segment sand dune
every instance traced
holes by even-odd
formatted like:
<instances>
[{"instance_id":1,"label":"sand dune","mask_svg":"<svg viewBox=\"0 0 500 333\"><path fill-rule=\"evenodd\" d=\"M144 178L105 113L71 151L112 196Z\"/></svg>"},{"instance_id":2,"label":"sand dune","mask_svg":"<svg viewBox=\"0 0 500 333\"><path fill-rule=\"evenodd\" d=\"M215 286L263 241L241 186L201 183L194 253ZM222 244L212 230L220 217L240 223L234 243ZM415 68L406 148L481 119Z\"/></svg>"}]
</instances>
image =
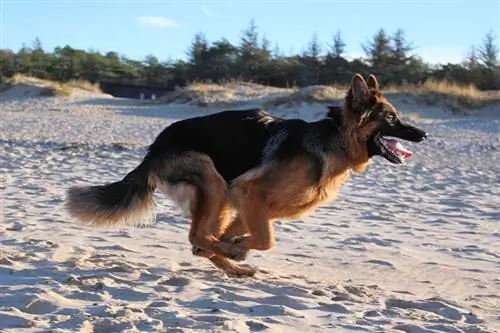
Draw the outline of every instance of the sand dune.
<instances>
[{"instance_id":1,"label":"sand dune","mask_svg":"<svg viewBox=\"0 0 500 333\"><path fill-rule=\"evenodd\" d=\"M66 189L73 184L95 184L117 180L139 163L147 145L164 126L178 119L219 110L215 107L201 108L191 105L162 105L120 99L58 98L26 98L1 100L0 145L0 185L2 207L0 231L0 331L11 332L431 332L497 332L500 328L500 165L500 109L493 105L479 116L450 116L446 110L419 106L411 101L401 100L398 105L403 112L420 114L421 119L413 120L432 134L431 139L424 144L407 144L416 154L406 165L394 166L378 158L374 159L366 173L355 177L342 189L337 201L320 209L308 218L290 223L277 222L277 246L268 252L252 252L247 262L262 269L253 279L234 279L226 277L206 260L192 256L187 238L188 223L168 200L156 194L156 223L141 228L91 229L76 223L61 209ZM288 108L276 107L270 111L283 116L317 119L325 112L324 106L303 104Z\"/></svg>"}]
</instances>

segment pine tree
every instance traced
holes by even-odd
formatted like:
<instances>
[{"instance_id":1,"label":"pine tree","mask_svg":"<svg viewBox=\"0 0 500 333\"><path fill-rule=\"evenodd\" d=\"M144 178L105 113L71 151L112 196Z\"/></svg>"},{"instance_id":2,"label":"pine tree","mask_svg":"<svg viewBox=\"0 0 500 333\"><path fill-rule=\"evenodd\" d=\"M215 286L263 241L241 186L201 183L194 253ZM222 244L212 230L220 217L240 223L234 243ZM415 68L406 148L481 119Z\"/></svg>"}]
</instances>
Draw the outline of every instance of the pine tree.
<instances>
[{"instance_id":1,"label":"pine tree","mask_svg":"<svg viewBox=\"0 0 500 333\"><path fill-rule=\"evenodd\" d=\"M11 51L13 50L7 49L3 49L5 50L0 50L0 78L6 77L10 77L15 74L16 70L16 61L14 52Z\"/></svg>"},{"instance_id":2,"label":"pine tree","mask_svg":"<svg viewBox=\"0 0 500 333\"><path fill-rule=\"evenodd\" d=\"M204 33L198 32L194 37L192 43L187 52L188 63L190 70L190 75L192 80L207 80L207 73L209 65L208 62L208 57L209 45Z\"/></svg>"},{"instance_id":3,"label":"pine tree","mask_svg":"<svg viewBox=\"0 0 500 333\"><path fill-rule=\"evenodd\" d=\"M41 78L48 78L47 70L47 66L46 59L41 40L37 36L32 44L31 61L33 67L31 75Z\"/></svg>"},{"instance_id":4,"label":"pine tree","mask_svg":"<svg viewBox=\"0 0 500 333\"><path fill-rule=\"evenodd\" d=\"M484 38L482 44L478 50L478 56L479 60L486 68L491 70L499 66L498 53L498 48L495 42L496 37L493 32L494 31L489 31Z\"/></svg>"},{"instance_id":5,"label":"pine tree","mask_svg":"<svg viewBox=\"0 0 500 333\"><path fill-rule=\"evenodd\" d=\"M303 66L302 71L302 78L303 84L311 85L318 84L322 65L321 58L320 59L322 48L317 33L314 33L312 36L307 48L303 54L301 58L301 62Z\"/></svg>"},{"instance_id":6,"label":"pine tree","mask_svg":"<svg viewBox=\"0 0 500 333\"><path fill-rule=\"evenodd\" d=\"M373 37L372 41L361 45L367 57L367 59L371 66L372 66L379 70L384 68L387 64L389 60L391 53L390 38L384 29L380 29Z\"/></svg>"},{"instance_id":7,"label":"pine tree","mask_svg":"<svg viewBox=\"0 0 500 333\"><path fill-rule=\"evenodd\" d=\"M341 58L345 51L346 44L343 39L340 30L338 30L336 34L333 37L333 45L331 46L332 50L332 54L334 58Z\"/></svg>"},{"instance_id":8,"label":"pine tree","mask_svg":"<svg viewBox=\"0 0 500 333\"><path fill-rule=\"evenodd\" d=\"M308 47L306 51L305 52L304 56L316 62L319 61L320 55L322 51L322 47L318 39L318 37L317 33L314 33L308 45Z\"/></svg>"},{"instance_id":9,"label":"pine tree","mask_svg":"<svg viewBox=\"0 0 500 333\"><path fill-rule=\"evenodd\" d=\"M477 48L474 46L472 46L468 52L464 63L465 67L469 69L474 69L478 67L479 63Z\"/></svg>"},{"instance_id":10,"label":"pine tree","mask_svg":"<svg viewBox=\"0 0 500 333\"><path fill-rule=\"evenodd\" d=\"M259 36L254 18L250 22L248 27L242 32L242 36L240 46L242 55L246 55L250 57L255 54L259 47Z\"/></svg>"},{"instance_id":11,"label":"pine tree","mask_svg":"<svg viewBox=\"0 0 500 333\"><path fill-rule=\"evenodd\" d=\"M259 65L258 60L258 54L260 49L259 42L259 36L258 29L255 22L253 18L246 29L242 31L242 35L239 47L238 70L241 75L241 79L248 80L254 80L257 74L258 69Z\"/></svg>"},{"instance_id":12,"label":"pine tree","mask_svg":"<svg viewBox=\"0 0 500 333\"><path fill-rule=\"evenodd\" d=\"M32 57L32 50L25 45L24 43L21 48L16 55L16 72L21 73L28 75L32 75L33 70Z\"/></svg>"},{"instance_id":13,"label":"pine tree","mask_svg":"<svg viewBox=\"0 0 500 333\"><path fill-rule=\"evenodd\" d=\"M210 47L208 53L208 57L210 64L209 71L211 80L215 82L228 81L233 77L237 60L238 59L237 48L230 43L227 39L223 38L222 39L213 43Z\"/></svg>"},{"instance_id":14,"label":"pine tree","mask_svg":"<svg viewBox=\"0 0 500 333\"><path fill-rule=\"evenodd\" d=\"M390 41L390 56L387 69L390 73L391 79L389 80L391 83L398 84L409 81L414 82L420 81L420 76L418 73L422 71L421 62L412 55L410 53L414 48L413 44L406 39L404 31L402 29L398 29L393 35Z\"/></svg>"},{"instance_id":15,"label":"pine tree","mask_svg":"<svg viewBox=\"0 0 500 333\"><path fill-rule=\"evenodd\" d=\"M398 65L404 64L412 57L408 53L414 49L413 45L406 40L404 31L402 29L398 29L393 36L391 40L392 44L390 49L390 53L391 57Z\"/></svg>"},{"instance_id":16,"label":"pine tree","mask_svg":"<svg viewBox=\"0 0 500 333\"><path fill-rule=\"evenodd\" d=\"M480 88L487 89L500 89L500 70L499 53L498 48L495 42L496 37L493 32L494 31L489 31L485 36L482 43L478 49L478 54L479 62L484 66L483 75L482 74L483 79Z\"/></svg>"},{"instance_id":17,"label":"pine tree","mask_svg":"<svg viewBox=\"0 0 500 333\"><path fill-rule=\"evenodd\" d=\"M261 41L261 46L259 52L260 56L260 60L266 63L270 61L272 57L271 43L268 38L264 36Z\"/></svg>"}]
</instances>

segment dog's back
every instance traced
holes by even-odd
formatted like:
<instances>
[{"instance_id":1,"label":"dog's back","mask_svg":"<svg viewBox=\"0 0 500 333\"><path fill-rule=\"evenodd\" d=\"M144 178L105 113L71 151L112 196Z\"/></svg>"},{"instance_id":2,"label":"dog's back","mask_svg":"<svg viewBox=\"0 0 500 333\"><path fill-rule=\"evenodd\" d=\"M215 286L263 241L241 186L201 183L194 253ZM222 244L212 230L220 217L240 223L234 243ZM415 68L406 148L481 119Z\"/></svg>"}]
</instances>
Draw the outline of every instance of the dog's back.
<instances>
[{"instance_id":1,"label":"dog's back","mask_svg":"<svg viewBox=\"0 0 500 333\"><path fill-rule=\"evenodd\" d=\"M195 151L210 156L217 170L227 182L238 176L259 164L261 161L263 149L267 141L270 131L270 125L282 120L273 117L261 109L249 109L251 110L225 111L210 115L186 119L172 124L161 132L150 146L148 153L152 156L168 154L179 154L189 151Z\"/></svg>"}]
</instances>

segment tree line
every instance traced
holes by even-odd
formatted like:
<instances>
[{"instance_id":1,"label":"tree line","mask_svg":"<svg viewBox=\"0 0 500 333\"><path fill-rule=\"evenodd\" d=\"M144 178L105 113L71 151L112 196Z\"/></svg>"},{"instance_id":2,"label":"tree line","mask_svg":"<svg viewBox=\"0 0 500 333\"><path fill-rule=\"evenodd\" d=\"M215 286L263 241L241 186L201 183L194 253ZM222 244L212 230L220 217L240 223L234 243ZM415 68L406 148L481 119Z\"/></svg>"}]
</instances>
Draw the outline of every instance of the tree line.
<instances>
[{"instance_id":1,"label":"tree line","mask_svg":"<svg viewBox=\"0 0 500 333\"><path fill-rule=\"evenodd\" d=\"M443 80L463 84L472 84L483 90L500 89L500 71L499 52L493 32L486 33L483 39L471 47L470 51L461 63L450 63L434 66L427 63L416 53L413 43L408 41L403 30L399 29L392 34L383 29L378 30L369 40L361 45L366 56L353 59L346 58L346 44L340 30L333 34L330 42L322 44L315 33L302 53L286 56L278 44L274 45L258 31L253 19L247 28L242 31L240 40L235 45L224 38L210 43L202 32L196 34L186 53L186 59L160 61L155 55L149 55L143 60L131 59L114 52L103 53L93 50L76 49L68 45L56 48L51 52L44 50L41 40L37 37L29 48L26 44L16 52L9 49L0 50L0 76L4 78L12 77L16 73L64 82L73 79L87 80L93 83L100 82L145 85L161 87L183 86L191 82L198 81L219 83L235 80L241 80L279 87L339 84L348 84L354 72L374 73L382 84L421 83L429 79Z\"/></svg>"}]
</instances>

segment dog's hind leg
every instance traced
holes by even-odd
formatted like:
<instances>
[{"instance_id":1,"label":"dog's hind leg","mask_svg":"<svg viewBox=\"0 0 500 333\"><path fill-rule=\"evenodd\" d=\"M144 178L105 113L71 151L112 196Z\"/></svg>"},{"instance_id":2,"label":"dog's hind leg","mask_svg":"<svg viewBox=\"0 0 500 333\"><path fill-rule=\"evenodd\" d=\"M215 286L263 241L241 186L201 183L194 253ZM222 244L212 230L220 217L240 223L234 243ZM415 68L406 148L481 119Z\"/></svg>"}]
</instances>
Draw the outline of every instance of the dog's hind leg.
<instances>
[{"instance_id":1,"label":"dog's hind leg","mask_svg":"<svg viewBox=\"0 0 500 333\"><path fill-rule=\"evenodd\" d=\"M233 266L228 260L223 258L228 256L228 250L229 244L219 240L230 223L230 217L228 209L228 194L227 185L225 181L215 168L211 159L206 155L194 152L187 152L182 154L171 155L157 167L156 172L162 190L180 206L189 211L191 218L191 225L189 235L189 240L198 250L196 255L206 257L212 261L217 267L226 267L231 275L238 270L238 266ZM243 273L249 273L242 268Z\"/></svg>"}]
</instances>

